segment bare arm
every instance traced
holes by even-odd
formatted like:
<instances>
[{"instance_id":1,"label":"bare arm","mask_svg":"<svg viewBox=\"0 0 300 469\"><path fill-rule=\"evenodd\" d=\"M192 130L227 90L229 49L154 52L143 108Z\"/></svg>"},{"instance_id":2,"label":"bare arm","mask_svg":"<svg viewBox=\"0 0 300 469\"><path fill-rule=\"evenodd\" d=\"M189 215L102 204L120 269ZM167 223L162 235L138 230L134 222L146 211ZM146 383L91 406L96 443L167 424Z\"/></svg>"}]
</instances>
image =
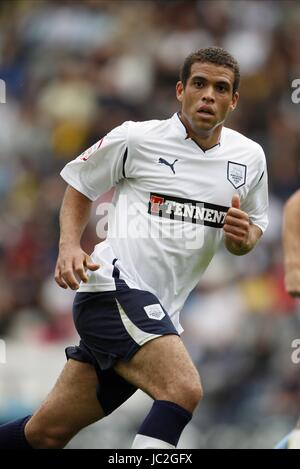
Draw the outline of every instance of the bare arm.
<instances>
[{"instance_id":1,"label":"bare arm","mask_svg":"<svg viewBox=\"0 0 300 469\"><path fill-rule=\"evenodd\" d=\"M300 296L300 189L288 199L284 209L283 232L284 268L285 266L285 285L288 293L294 296Z\"/></svg>"},{"instance_id":2,"label":"bare arm","mask_svg":"<svg viewBox=\"0 0 300 469\"><path fill-rule=\"evenodd\" d=\"M235 255L242 255L246 254L252 250L263 233L260 228L250 222L248 214L240 209L240 201L238 195L234 195L232 199L232 206L228 211L225 220L224 227L223 227L225 235L225 245L228 251Z\"/></svg>"},{"instance_id":3,"label":"bare arm","mask_svg":"<svg viewBox=\"0 0 300 469\"><path fill-rule=\"evenodd\" d=\"M70 186L68 186L66 190L60 212L60 231L59 252L55 272L55 279L59 286L63 288L69 287L75 290L79 288L78 278L85 282L87 281L86 269L96 270L100 267L91 261L90 256L81 249L80 242L83 232L88 222L91 210L92 202L85 196Z\"/></svg>"}]
</instances>

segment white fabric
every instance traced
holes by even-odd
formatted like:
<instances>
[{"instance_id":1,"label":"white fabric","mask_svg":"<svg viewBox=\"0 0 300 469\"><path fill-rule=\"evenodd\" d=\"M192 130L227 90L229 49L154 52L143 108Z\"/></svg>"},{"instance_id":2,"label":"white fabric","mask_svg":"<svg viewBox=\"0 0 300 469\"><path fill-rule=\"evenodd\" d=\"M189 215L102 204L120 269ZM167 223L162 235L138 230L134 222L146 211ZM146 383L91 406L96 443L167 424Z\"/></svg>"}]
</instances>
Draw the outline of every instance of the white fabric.
<instances>
[{"instance_id":1,"label":"white fabric","mask_svg":"<svg viewBox=\"0 0 300 469\"><path fill-rule=\"evenodd\" d=\"M175 449L176 447L168 443L158 439L151 437L143 435L137 434L134 440L132 445L132 449Z\"/></svg>"},{"instance_id":2,"label":"white fabric","mask_svg":"<svg viewBox=\"0 0 300 469\"><path fill-rule=\"evenodd\" d=\"M145 332L136 326L129 318L120 304L116 298L116 301L121 319L126 330L131 337L135 342L141 346L143 345L147 342L151 340L157 338L162 336L158 334L153 334Z\"/></svg>"},{"instance_id":3,"label":"white fabric","mask_svg":"<svg viewBox=\"0 0 300 469\"><path fill-rule=\"evenodd\" d=\"M263 150L258 144L235 131L227 128L222 129L220 144L204 152L193 140L187 137L186 129L175 113L170 119L141 122L126 122L113 130L91 148L65 166L61 173L65 181L92 200L116 185L113 202L114 210L109 213L109 228L106 240L95 247L91 258L102 266L99 270L89 273L89 282L81 284L79 292L116 290L115 282L112 276L113 269L112 262L117 257L116 266L119 270L120 276L130 287L149 291L156 295L169 314L178 332L183 332L179 320L179 313L189 293L196 285L209 263L223 238L223 227L215 226L217 222L222 223L234 193L240 194L241 208L249 214L251 221L264 231L268 225L267 212L268 204L266 163ZM164 194L165 215L173 209L175 214L194 217L197 223L161 217L154 214L158 206L152 196L150 204L150 194ZM199 220L204 220L205 225L199 224ZM196 207L189 201L196 201ZM226 207L218 210L215 206Z\"/></svg>"},{"instance_id":4,"label":"white fabric","mask_svg":"<svg viewBox=\"0 0 300 469\"><path fill-rule=\"evenodd\" d=\"M291 434L288 441L288 449L300 449L300 429L295 429Z\"/></svg>"}]
</instances>

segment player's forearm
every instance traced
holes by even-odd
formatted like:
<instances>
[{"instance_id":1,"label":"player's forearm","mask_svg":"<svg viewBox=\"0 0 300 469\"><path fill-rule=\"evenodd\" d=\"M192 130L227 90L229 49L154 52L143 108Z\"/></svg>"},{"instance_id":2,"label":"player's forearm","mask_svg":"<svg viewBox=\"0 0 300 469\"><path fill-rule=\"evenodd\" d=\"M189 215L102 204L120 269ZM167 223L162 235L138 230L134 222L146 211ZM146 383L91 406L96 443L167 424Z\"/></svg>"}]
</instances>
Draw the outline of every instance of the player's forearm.
<instances>
[{"instance_id":1,"label":"player's forearm","mask_svg":"<svg viewBox=\"0 0 300 469\"><path fill-rule=\"evenodd\" d=\"M239 256L244 255L250 252L255 246L257 242L262 235L262 232L260 228L253 224L251 224L250 223L248 236L246 241L238 243L225 237L225 245L228 251L233 254Z\"/></svg>"},{"instance_id":2,"label":"player's forearm","mask_svg":"<svg viewBox=\"0 0 300 469\"><path fill-rule=\"evenodd\" d=\"M290 294L299 296L300 292L300 191L298 191L290 197L287 202L284 209L283 234L284 265L285 267L285 282L287 290Z\"/></svg>"},{"instance_id":3,"label":"player's forearm","mask_svg":"<svg viewBox=\"0 0 300 469\"><path fill-rule=\"evenodd\" d=\"M59 243L60 247L65 245L69 247L73 245L80 245L81 236L88 222L90 215L92 203L88 198L70 186L66 190L60 212L60 239Z\"/></svg>"}]
</instances>

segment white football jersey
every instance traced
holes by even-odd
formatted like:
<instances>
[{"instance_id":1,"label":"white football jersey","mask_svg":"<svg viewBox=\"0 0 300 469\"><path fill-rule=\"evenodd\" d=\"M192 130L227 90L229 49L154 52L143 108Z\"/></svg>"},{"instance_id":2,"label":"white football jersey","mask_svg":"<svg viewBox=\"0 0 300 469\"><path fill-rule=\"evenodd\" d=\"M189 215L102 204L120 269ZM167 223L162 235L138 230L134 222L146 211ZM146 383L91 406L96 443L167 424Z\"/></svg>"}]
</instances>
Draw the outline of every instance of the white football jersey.
<instances>
[{"instance_id":1,"label":"white football jersey","mask_svg":"<svg viewBox=\"0 0 300 469\"><path fill-rule=\"evenodd\" d=\"M233 130L223 127L219 143L204 152L193 139L189 138L178 114L174 114L170 119L141 122L127 122L109 132L105 137L63 168L61 174L67 183L93 201L112 187L116 186L113 201L108 217L108 231L106 240L96 245L91 258L102 266L95 272L88 271L88 283L81 283L79 292L90 292L114 290L126 284L130 287L149 291L156 295L169 314L178 332L182 331L179 321L179 313L187 297L209 264L223 237L223 226L226 213L231 204L233 194L237 193L240 197L242 210L248 213L252 223L264 231L268 223L267 215L268 201L266 164L264 153L260 145Z\"/></svg>"}]
</instances>

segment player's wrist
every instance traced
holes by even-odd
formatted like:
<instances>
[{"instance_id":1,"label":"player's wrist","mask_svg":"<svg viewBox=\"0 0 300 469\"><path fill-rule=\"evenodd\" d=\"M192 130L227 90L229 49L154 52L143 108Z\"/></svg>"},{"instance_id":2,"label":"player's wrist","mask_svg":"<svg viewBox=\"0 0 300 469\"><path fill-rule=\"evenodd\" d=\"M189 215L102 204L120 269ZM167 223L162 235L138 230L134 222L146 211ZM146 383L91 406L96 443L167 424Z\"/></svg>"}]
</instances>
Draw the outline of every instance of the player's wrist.
<instances>
[{"instance_id":1,"label":"player's wrist","mask_svg":"<svg viewBox=\"0 0 300 469\"><path fill-rule=\"evenodd\" d=\"M261 230L257 227L254 225L250 223L249 228L248 234L247 238L245 242L245 250L246 248L248 253L250 251L254 248L258 241L261 235Z\"/></svg>"},{"instance_id":2,"label":"player's wrist","mask_svg":"<svg viewBox=\"0 0 300 469\"><path fill-rule=\"evenodd\" d=\"M59 249L60 251L65 250L69 250L74 248L77 249L77 248L81 249L80 240L74 239L63 239L59 241Z\"/></svg>"}]
</instances>

